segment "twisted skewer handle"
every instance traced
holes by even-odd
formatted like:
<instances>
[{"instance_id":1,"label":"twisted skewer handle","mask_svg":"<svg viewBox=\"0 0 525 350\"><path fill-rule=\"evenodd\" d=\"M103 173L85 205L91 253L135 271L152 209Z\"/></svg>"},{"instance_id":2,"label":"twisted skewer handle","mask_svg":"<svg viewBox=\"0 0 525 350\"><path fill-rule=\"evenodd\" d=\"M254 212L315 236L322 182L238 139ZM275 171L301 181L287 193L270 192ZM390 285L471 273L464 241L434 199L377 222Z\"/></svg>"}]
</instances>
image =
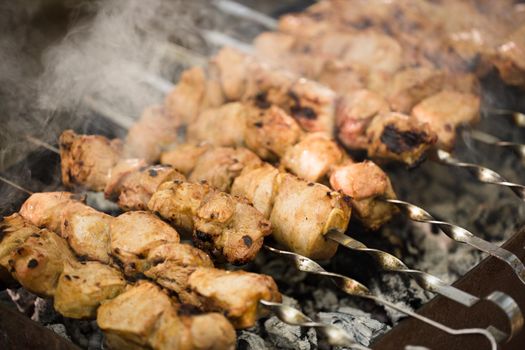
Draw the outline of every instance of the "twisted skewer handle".
<instances>
[{"instance_id":1,"label":"twisted skewer handle","mask_svg":"<svg viewBox=\"0 0 525 350\"><path fill-rule=\"evenodd\" d=\"M522 144L513 142L503 141L496 137L492 135L476 130L471 130L468 135L473 139L480 142L498 147L509 149L515 152L521 159L525 159L525 144Z\"/></svg>"},{"instance_id":2,"label":"twisted skewer handle","mask_svg":"<svg viewBox=\"0 0 525 350\"><path fill-rule=\"evenodd\" d=\"M380 250L369 248L360 242L340 232L332 230L326 234L327 237L352 250L364 252L372 256L380 267L386 271L401 273L408 275L414 278L419 285L426 290L442 295L461 304L470 307L481 300L477 297L447 284L437 277L419 270L410 269L399 259L393 255Z\"/></svg>"},{"instance_id":3,"label":"twisted skewer handle","mask_svg":"<svg viewBox=\"0 0 525 350\"><path fill-rule=\"evenodd\" d=\"M492 333L495 329L493 326L486 329L478 328L473 328L455 329L421 315L392 303L371 293L368 288L357 281L343 275L327 271L314 261L304 256L294 253L288 251L284 251L265 245L265 248L277 254L287 257L293 261L297 269L301 271L318 275L329 278L344 292L350 295L368 299L393 309L406 315L417 319L429 325L439 329L451 335L464 335L468 334L473 335L481 335L487 338L491 345L491 349L497 350L497 339L501 341L502 332L498 330Z\"/></svg>"},{"instance_id":4,"label":"twisted skewer handle","mask_svg":"<svg viewBox=\"0 0 525 350\"><path fill-rule=\"evenodd\" d=\"M525 114L520 112L504 109L493 108L489 108L485 110L487 112L494 115L506 116L510 116L512 118L512 122L518 127L523 128L521 127L525 127Z\"/></svg>"},{"instance_id":5,"label":"twisted skewer handle","mask_svg":"<svg viewBox=\"0 0 525 350\"><path fill-rule=\"evenodd\" d=\"M407 202L395 199L383 199L387 202L398 206L412 221L428 223L436 225L449 237L456 241L467 244L473 247L499 259L506 263L510 266L521 281L525 285L525 267L518 257L511 252L494 244L475 236L469 231L454 224L438 220L422 208Z\"/></svg>"},{"instance_id":6,"label":"twisted skewer handle","mask_svg":"<svg viewBox=\"0 0 525 350\"><path fill-rule=\"evenodd\" d=\"M357 343L341 328L328 324L314 321L303 313L295 308L279 303L264 300L260 300L261 304L275 313L276 316L282 321L288 324L304 327L310 327L314 328L324 336L330 345L335 346L342 346L360 350L370 350L370 349Z\"/></svg>"},{"instance_id":7,"label":"twisted skewer handle","mask_svg":"<svg viewBox=\"0 0 525 350\"><path fill-rule=\"evenodd\" d=\"M455 158L449 153L443 150L436 150L436 156L439 162L449 165L464 168L470 171L480 182L490 184L507 187L513 191L519 198L525 201L525 186L515 183L510 182L496 172L488 168L476 164L470 163L462 162Z\"/></svg>"}]
</instances>

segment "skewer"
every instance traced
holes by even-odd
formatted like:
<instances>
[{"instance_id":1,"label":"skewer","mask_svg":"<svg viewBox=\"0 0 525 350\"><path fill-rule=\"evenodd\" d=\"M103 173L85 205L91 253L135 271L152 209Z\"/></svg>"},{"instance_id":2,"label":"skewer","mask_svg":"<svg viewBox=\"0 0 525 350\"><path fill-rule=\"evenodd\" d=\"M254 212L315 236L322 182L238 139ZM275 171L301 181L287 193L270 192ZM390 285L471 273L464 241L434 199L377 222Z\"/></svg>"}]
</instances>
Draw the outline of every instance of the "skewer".
<instances>
[{"instance_id":1,"label":"skewer","mask_svg":"<svg viewBox=\"0 0 525 350\"><path fill-rule=\"evenodd\" d=\"M359 350L372 350L367 347L359 344L354 341L351 336L342 329L333 325L314 321L299 310L290 306L274 302L261 299L259 302L261 306L270 310L283 322L291 325L308 328L314 328L325 337L331 346L341 346ZM0 180L17 189L31 195L34 193L15 183L4 177L0 176Z\"/></svg>"},{"instance_id":2,"label":"skewer","mask_svg":"<svg viewBox=\"0 0 525 350\"><path fill-rule=\"evenodd\" d=\"M272 247L264 246L269 250L277 254L290 258L294 263L297 269L301 271L330 278L342 291L350 295L371 300L377 303L393 309L406 315L412 317L452 335L464 335L468 334L485 336L489 341L491 345L491 349L497 349L497 343L496 338L499 341L503 340L501 332L490 326L486 329L478 328L473 328L455 329L416 313L398 306L391 302L375 295L365 286L355 280L343 275L326 271L324 268L314 261L301 255L286 251L283 251Z\"/></svg>"},{"instance_id":3,"label":"skewer","mask_svg":"<svg viewBox=\"0 0 525 350\"><path fill-rule=\"evenodd\" d=\"M348 236L341 232L331 231L326 234L326 237L350 249L365 252L373 256L376 261L381 268L386 271L395 272L406 274L414 278L421 287L432 292L437 293L466 306L471 307L482 300L477 297L447 284L438 278L422 271L409 269L403 262L394 256L386 252L375 249L371 249L367 247L362 243ZM524 323L523 316L519 307L511 297L498 291L496 291L484 299L493 303L503 311L509 319L510 329L510 333L508 336L503 332L491 326L500 338L512 338L516 333L520 331ZM280 252L292 254L297 257L309 260L311 260L303 256L295 253L280 251ZM264 245L268 249L275 249Z\"/></svg>"},{"instance_id":4,"label":"skewer","mask_svg":"<svg viewBox=\"0 0 525 350\"><path fill-rule=\"evenodd\" d=\"M221 11L226 14L245 19L262 25L269 29L274 30L277 28L278 24L277 20L258 11L252 9L239 3L234 1L224 0L215 0L211 3Z\"/></svg>"},{"instance_id":5,"label":"skewer","mask_svg":"<svg viewBox=\"0 0 525 350\"><path fill-rule=\"evenodd\" d=\"M523 284L525 284L525 266L516 255L509 251L494 244L484 240L476 236L469 231L452 223L438 220L422 208L410 203L401 200L393 199L383 199L387 202L398 206L412 221L427 223L436 225L450 238L458 242L465 243L496 258L501 260L510 266Z\"/></svg>"},{"instance_id":6,"label":"skewer","mask_svg":"<svg viewBox=\"0 0 525 350\"><path fill-rule=\"evenodd\" d=\"M471 138L475 140L486 144L495 146L509 149L513 151L518 155L521 160L525 159L525 144L516 143L507 141L500 140L500 139L492 135L476 130L471 130L468 134Z\"/></svg>"},{"instance_id":7,"label":"skewer","mask_svg":"<svg viewBox=\"0 0 525 350\"><path fill-rule=\"evenodd\" d=\"M494 115L505 116L509 116L511 117L514 124L515 125L521 128L525 126L525 113L509 110L505 109L493 108L490 108L486 109L486 113L487 112Z\"/></svg>"}]
</instances>

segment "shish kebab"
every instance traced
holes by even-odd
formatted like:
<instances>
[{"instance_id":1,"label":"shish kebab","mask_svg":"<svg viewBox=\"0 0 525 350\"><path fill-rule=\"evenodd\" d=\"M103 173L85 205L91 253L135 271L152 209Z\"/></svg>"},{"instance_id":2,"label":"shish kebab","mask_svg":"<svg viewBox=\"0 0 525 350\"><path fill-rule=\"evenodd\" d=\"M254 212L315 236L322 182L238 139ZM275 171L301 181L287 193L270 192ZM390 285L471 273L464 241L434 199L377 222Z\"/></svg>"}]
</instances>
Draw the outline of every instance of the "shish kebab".
<instances>
[{"instance_id":1,"label":"shish kebab","mask_svg":"<svg viewBox=\"0 0 525 350\"><path fill-rule=\"evenodd\" d=\"M5 278L5 268L28 289L38 294L41 289L48 291L49 285L42 285L42 278L34 284L34 274L28 273L40 265L44 267L44 274L39 267L38 276L61 275L57 278L66 280L66 288L71 287L70 298L65 298L57 303L57 294L55 291L55 305L66 305L59 310L70 317L77 317L89 315L102 303L97 314L97 321L105 333L112 348L127 349L131 345L156 349L173 349L174 343L178 343L177 327L168 327L173 320L162 320L163 327L157 327L151 332L151 323L157 324L159 314L166 310L171 311L167 303L160 303L161 299L168 300L154 285L148 282L140 282L134 287L125 291L122 295L115 297L115 283L106 283L103 291L96 273L108 276L107 266L96 261L87 262L83 260L80 265L91 264L91 268L84 269L90 278L82 279L81 274L65 275L60 269L66 269L57 257L70 256L62 251L58 251L50 244L36 243L43 248L36 249L40 260L32 259L31 250L28 255L19 245L24 242L26 236L40 238L42 233L49 235L60 245L67 248L67 242L57 235L46 229L42 230L28 222L35 219L42 225L55 226L61 222L60 227L69 227L64 220L58 220L52 215L57 213L57 206L49 205L48 199L54 199L60 202L75 202L74 206L84 206L73 194L61 192L32 194L23 207L20 213L4 219L5 223L1 228L7 232L5 241L0 244L0 248L6 247L0 250L0 277ZM301 255L269 248L273 252L289 257L293 256L297 268L303 271L331 278L345 293L374 301L404 313L452 335L482 335L488 339L493 350L497 349L497 342L509 338L506 334L491 326L486 329L474 328L454 329L398 306L374 295L363 285L348 277L328 272L311 260ZM147 257L141 254L125 254L126 258L136 261L141 260L142 264L129 264L134 272L140 265L146 272L157 269L155 265L171 264L165 271L166 280L156 279L158 283L170 290L182 292L174 278L187 278L187 273L181 273L179 269L188 269L188 263L205 260L206 255L200 255L190 251L196 248L186 245L187 250L171 249L172 243L167 243L161 239L156 248L148 241L144 248L150 250ZM330 344L346 346L357 349L369 349L355 343L340 329L331 325L314 322L298 310L275 302L259 300L262 305L274 311L281 320L290 324L316 328L328 338ZM191 335L198 337L192 344L187 336L181 340L186 347L180 349L227 349L226 343L230 343L228 326L232 327L226 322L217 322L221 332L213 332L203 340L200 337L203 327L214 314L210 314L209 318L194 316L197 321L195 327L191 329ZM211 303L211 308L224 307L224 304L216 305L213 300L221 301L227 303L240 297L231 295L222 301L220 295L224 285L224 279L217 288L205 284L202 303ZM75 231L80 241L91 241L96 250L97 232L85 231L86 224L76 226L80 229ZM161 305L144 314L145 298L150 294L156 294L154 299ZM144 212L130 212L137 218L149 215L147 226L151 229L157 228L152 215ZM87 288L91 297L82 299L83 305L76 304L76 293L85 292ZM130 304L138 313L132 319L128 318L126 306ZM129 241L144 238L144 231L137 235L123 239ZM24 255L21 265L14 262L18 255ZM494 293L493 299L508 297ZM99 231L100 227L91 224L91 230ZM248 303L240 308L252 308L254 304ZM39 264L50 260L59 264ZM135 317L141 317L141 322L134 324ZM85 208L93 214L98 213L89 207ZM122 275L114 269L119 275L117 283L122 280ZM22 215L27 215L31 219L27 222ZM220 343L214 340L215 336L220 336ZM44 277L45 282L52 283L53 279L49 280ZM147 306L151 302L151 298L147 298ZM167 333L173 339L165 339ZM188 327L189 319L183 323ZM239 302L231 302L239 307ZM44 203L43 207L34 204ZM157 271L152 274L158 278ZM511 323L511 332L515 329ZM191 290L186 290L187 297ZM184 306L180 308L183 315ZM236 275L235 283L239 282ZM34 234L35 229L40 233ZM129 274L130 270L123 269Z\"/></svg>"},{"instance_id":2,"label":"shish kebab","mask_svg":"<svg viewBox=\"0 0 525 350\"><path fill-rule=\"evenodd\" d=\"M179 214L196 211L182 201L180 187L186 187L182 194L187 198L193 198L193 201L198 201L200 196L190 196L189 192L205 185L200 183L186 184L181 184L176 181L161 184L158 191L153 194L147 205L149 208L168 220L175 223L177 227L187 228L185 230L191 230L191 222L188 226L188 221L191 221L191 217ZM285 229L280 231L280 238L285 234L291 235L300 233L293 228L294 222L289 225L282 224L293 217L303 221L302 232L311 236L321 236L307 242L310 246L301 245L293 247L296 249L316 249L309 252L311 254L319 254L323 252L318 249L330 246L325 241L322 247L314 247L313 244L318 243L323 243L321 227L325 229L331 225L338 224L342 224L346 227L345 221L337 221L333 219L333 215L327 215L328 219L318 213L308 213L294 207L295 214L291 216L286 214L288 211L286 209L287 204L286 200L280 200L282 206L276 212L284 211L283 215L275 215L276 210L272 210L273 221ZM476 303L481 300L474 296L468 294L446 285L435 277L423 273L419 271L410 270L400 261L392 255L378 251L373 252L376 257L387 269L404 272L410 274L419 279L423 286L432 291L440 293L452 299L469 306ZM71 174L80 173L73 169L80 164L92 167L93 163L88 160L99 158L92 154L82 160L77 157L81 154L85 157L88 153L88 143L99 144L99 151L106 155L111 153L111 148L101 149L100 142L105 140L106 146L110 147L110 142L106 139L100 136L77 136L75 141L82 142L84 152L76 152L76 160L71 159L72 156L71 151L78 148L79 144L73 146L72 132L66 131L61 139L61 148L65 157L63 159L63 171L70 186L74 180L71 178ZM321 207L326 206L326 203L334 202L333 198L327 199L327 195L330 190L323 185L308 183L290 175L283 177L283 182L287 182L292 192L304 192L297 195L299 199L303 198L301 203L308 202L308 199L303 197L309 193L319 196L318 202L325 203ZM131 183L142 177L141 185L145 183L148 177L163 177L157 173L161 171L173 172L173 170L162 167L155 166L139 170L140 175L133 175L128 174L133 181L122 181L123 187L127 186L136 190L138 188ZM130 202L126 202L130 197L125 195L119 197L119 205L126 209L131 209L138 204L135 199ZM206 238L206 232L197 232L193 228L195 241L198 245L202 245L202 239L207 240L210 244L213 240ZM361 286L360 288L345 291L353 295L365 297L362 292L367 288L359 284L355 284ZM499 307L505 310L496 298L491 295L485 299L493 302ZM84 187L90 187L94 178L84 179ZM521 325L511 322L511 333L514 333ZM389 304L385 304L384 300L373 297L372 299L380 303L392 307L396 307ZM144 192L136 197L146 201L148 194ZM515 312L519 312L519 307L510 313L505 311L509 319L513 319L511 313ZM414 317L419 318L406 310L399 311ZM206 248L215 251L214 247L204 244ZM120 188L121 193L130 193L126 189ZM360 242L353 241L350 247L356 247L355 244ZM285 196L291 192L284 191L281 196ZM283 243L290 245L290 238ZM330 247L330 254L332 254L336 251ZM101 172L94 171L93 174L101 174ZM313 230L313 235L309 232L309 228ZM364 251L373 251L365 247ZM326 209L321 209L321 213L326 212ZM64 146L63 144L66 139L68 143ZM77 178L75 178L77 186L79 183ZM428 320L422 319L422 321L429 323ZM340 209L335 208L337 214ZM502 298L508 300L507 295ZM330 197L336 196L334 192ZM107 183L114 183L114 181L110 181ZM305 219L302 214L307 215ZM256 168L256 164L251 165ZM501 335L501 331L496 332ZM142 186L142 188L151 186ZM516 304L510 300L513 305ZM266 166L271 167L268 163ZM224 247L220 248L225 251ZM279 202L278 198L275 202ZM344 205L344 201L340 203ZM332 243L332 247L336 244ZM357 248L364 248L360 246Z\"/></svg>"},{"instance_id":3,"label":"shish kebab","mask_svg":"<svg viewBox=\"0 0 525 350\"><path fill-rule=\"evenodd\" d=\"M281 297L271 277L242 271L226 271L214 268L210 258L203 252L189 245L179 243L177 232L152 214L144 212L130 212L114 218L86 206L71 194L63 192L33 194L25 203L19 214L4 218L1 227L4 233L0 248L0 272L10 274L27 289L41 296L54 298L55 309L64 316L77 319L97 317L97 322L106 335L111 348L126 349L133 344L158 349L234 349L235 335L231 322L237 328L251 327L256 319L267 314L266 309L274 310L281 320L290 324L318 328L328 339L330 344L347 346L358 349L367 348L354 343L344 331L333 326L314 322L297 310L279 303ZM173 315L169 303L157 301L160 290L149 282L140 282L132 287L124 280L150 279L175 295L178 304ZM49 227L60 226L60 236L46 228L40 229L30 221ZM104 252L104 239L111 241L111 252ZM179 314L183 324L183 328L171 317ZM145 312L152 300L158 302L152 310ZM152 328L157 322L166 323L166 327ZM219 312L194 316L204 311ZM117 263L109 267L107 259ZM99 261L91 259L98 254ZM166 313L166 319L158 314ZM170 300L164 293L163 299Z\"/></svg>"}]
</instances>

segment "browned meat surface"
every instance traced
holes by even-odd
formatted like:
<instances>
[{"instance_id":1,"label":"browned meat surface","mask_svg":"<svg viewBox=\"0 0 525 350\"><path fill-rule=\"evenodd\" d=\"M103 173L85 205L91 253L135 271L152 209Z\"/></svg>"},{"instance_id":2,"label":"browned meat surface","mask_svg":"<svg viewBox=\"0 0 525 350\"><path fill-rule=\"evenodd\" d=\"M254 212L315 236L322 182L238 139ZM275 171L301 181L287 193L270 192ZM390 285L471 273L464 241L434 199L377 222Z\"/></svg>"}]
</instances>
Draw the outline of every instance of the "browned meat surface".
<instances>
[{"instance_id":1,"label":"browned meat surface","mask_svg":"<svg viewBox=\"0 0 525 350\"><path fill-rule=\"evenodd\" d=\"M140 119L129 129L125 140L124 151L125 158L137 158L144 159L146 162L151 163L158 161L161 153L165 149L171 144L177 142L177 130L181 123L168 116L163 106L154 106L145 109Z\"/></svg>"},{"instance_id":2,"label":"browned meat surface","mask_svg":"<svg viewBox=\"0 0 525 350\"><path fill-rule=\"evenodd\" d=\"M118 199L118 206L124 210L143 210L147 209L147 204L153 194L161 184L167 181L178 180L185 180L185 177L169 166L159 165L154 165L141 169L140 171L131 173L124 178L121 183L121 190Z\"/></svg>"},{"instance_id":3,"label":"browned meat surface","mask_svg":"<svg viewBox=\"0 0 525 350\"><path fill-rule=\"evenodd\" d=\"M304 255L314 259L329 259L335 254L338 244L325 238L324 235L331 229L336 229L345 232L350 218L351 211L350 207L346 202L347 198L323 185L304 181L290 174L279 174L277 181L277 191L270 217L273 229L273 236L277 241L296 253Z\"/></svg>"},{"instance_id":4,"label":"browned meat surface","mask_svg":"<svg viewBox=\"0 0 525 350\"><path fill-rule=\"evenodd\" d=\"M400 113L388 113L374 118L368 127L366 134L369 141L368 151L368 155L373 158L381 158L398 160L410 165L416 164L422 160L427 151L433 147L437 140L436 134L431 124L421 119L416 119Z\"/></svg>"},{"instance_id":5,"label":"browned meat surface","mask_svg":"<svg viewBox=\"0 0 525 350\"><path fill-rule=\"evenodd\" d=\"M149 348L162 350L166 349L191 350L218 350L235 348L235 331L229 322L221 314L207 314L192 316L178 316L178 305L174 304L167 295L150 282L141 282L100 307L97 314L97 323L105 334L109 346L113 349L144 349Z\"/></svg>"},{"instance_id":6,"label":"browned meat surface","mask_svg":"<svg viewBox=\"0 0 525 350\"><path fill-rule=\"evenodd\" d=\"M288 171L308 181L319 182L326 176L332 167L340 163L343 159L345 155L343 151L332 138L328 137L322 133L309 133L298 143L288 149L281 161L281 166Z\"/></svg>"},{"instance_id":7,"label":"browned meat surface","mask_svg":"<svg viewBox=\"0 0 525 350\"><path fill-rule=\"evenodd\" d=\"M129 175L135 172L139 171L147 166L147 162L142 159L130 158L132 159L121 159L110 171L109 179L104 190L104 194L106 198L111 199L117 199L119 194L122 190L122 181Z\"/></svg>"},{"instance_id":8,"label":"browned meat surface","mask_svg":"<svg viewBox=\"0 0 525 350\"><path fill-rule=\"evenodd\" d=\"M369 145L369 141L365 131L374 117L389 111L389 105L383 97L376 93L365 89L361 89L349 94L342 96L338 104L337 111L337 129L339 140L346 146L352 149L367 149Z\"/></svg>"},{"instance_id":9,"label":"browned meat surface","mask_svg":"<svg viewBox=\"0 0 525 350\"><path fill-rule=\"evenodd\" d=\"M236 328L243 328L252 327L257 319L261 316L261 309L258 301L263 300L277 302L281 302L281 296L273 279L269 276L241 271L228 271L211 268L206 268L202 267L195 270L189 277L189 288L200 297L205 308L212 311L214 310L224 312ZM236 287L232 291L232 286Z\"/></svg>"},{"instance_id":10,"label":"browned meat surface","mask_svg":"<svg viewBox=\"0 0 525 350\"><path fill-rule=\"evenodd\" d=\"M120 271L107 265L96 262L85 262L81 263L75 262L76 263L66 264L62 273L59 278L54 297L54 308L61 314L66 317L78 319L96 317L98 307L103 303L119 295L124 289L127 283Z\"/></svg>"},{"instance_id":11,"label":"browned meat surface","mask_svg":"<svg viewBox=\"0 0 525 350\"><path fill-rule=\"evenodd\" d=\"M148 212L140 211L132 211L120 215L112 220L110 228L111 236L110 248L113 259L117 261L126 274L132 275L138 272L143 272L144 268L145 260L151 250L161 245L168 243L177 243L181 240L176 230L153 214Z\"/></svg>"},{"instance_id":12,"label":"browned meat surface","mask_svg":"<svg viewBox=\"0 0 525 350\"><path fill-rule=\"evenodd\" d=\"M248 108L248 112L244 137L244 142L248 148L254 152L263 159L268 160L278 160L284 155L287 149L299 141L302 132L297 122L283 110L275 105L264 104L254 108Z\"/></svg>"},{"instance_id":13,"label":"browned meat surface","mask_svg":"<svg viewBox=\"0 0 525 350\"><path fill-rule=\"evenodd\" d=\"M238 177L234 181L231 192L232 195L246 198L253 206L267 218L269 218L273 206L273 202L277 188L277 176L280 172L274 167L267 163L265 163L259 167L244 169Z\"/></svg>"},{"instance_id":14,"label":"browned meat surface","mask_svg":"<svg viewBox=\"0 0 525 350\"><path fill-rule=\"evenodd\" d=\"M219 84L215 80L208 78L206 73L201 67L194 67L183 72L178 83L171 93L167 97L165 103L166 111L174 122L179 122L183 124L191 124L196 118L199 113L206 108L218 106L224 103L224 98Z\"/></svg>"},{"instance_id":15,"label":"browned meat surface","mask_svg":"<svg viewBox=\"0 0 525 350\"><path fill-rule=\"evenodd\" d=\"M210 149L198 158L191 174L188 179L193 182L205 181L213 187L221 191L229 192L233 181L245 167L255 166L261 163L261 160L252 152L244 148L215 147Z\"/></svg>"},{"instance_id":16,"label":"browned meat surface","mask_svg":"<svg viewBox=\"0 0 525 350\"><path fill-rule=\"evenodd\" d=\"M418 120L428 124L433 131L438 134L438 146L448 149L452 149L454 145L456 130L457 127L463 124L470 124L476 122L479 117L480 98L474 95L450 91L443 91L424 100L415 107L412 112L413 116Z\"/></svg>"},{"instance_id":17,"label":"browned meat surface","mask_svg":"<svg viewBox=\"0 0 525 350\"><path fill-rule=\"evenodd\" d=\"M377 197L396 198L393 188L387 175L376 165L368 160L360 163L350 163L344 164L336 168L332 173L330 179L330 184L335 190L340 191L351 198L352 207L357 218L368 228L376 229L389 220L396 211L395 207L380 200Z\"/></svg>"},{"instance_id":18,"label":"browned meat surface","mask_svg":"<svg viewBox=\"0 0 525 350\"><path fill-rule=\"evenodd\" d=\"M242 103L238 102L231 102L215 108L206 109L200 112L195 122L188 126L187 141L196 144L203 142L218 146L240 146L244 144L244 137L246 126L246 109Z\"/></svg>"},{"instance_id":19,"label":"browned meat surface","mask_svg":"<svg viewBox=\"0 0 525 350\"><path fill-rule=\"evenodd\" d=\"M172 149L162 153L161 158L161 164L166 164L170 165L175 169L184 175L189 176L195 167L196 163L200 156L206 152L211 146L205 144L201 145L195 145L186 143L184 144L177 145Z\"/></svg>"},{"instance_id":20,"label":"browned meat surface","mask_svg":"<svg viewBox=\"0 0 525 350\"><path fill-rule=\"evenodd\" d=\"M62 174L62 180L65 185L70 187L77 185L95 191L103 191L109 179L110 171L116 164L119 160L122 154L122 145L120 140L115 140L111 141L102 136L86 135L78 135L71 130L66 130L61 134L59 142L60 150Z\"/></svg>"},{"instance_id":21,"label":"browned meat surface","mask_svg":"<svg viewBox=\"0 0 525 350\"><path fill-rule=\"evenodd\" d=\"M509 35L499 47L497 53L495 61L496 66L498 69L503 80L509 84L518 86L525 90L525 24L522 23L522 25Z\"/></svg>"},{"instance_id":22,"label":"browned meat surface","mask_svg":"<svg viewBox=\"0 0 525 350\"><path fill-rule=\"evenodd\" d=\"M216 190L206 184L181 182L165 182L152 197L149 203L149 209L157 213L163 218L170 221L177 227L193 232L194 243L200 248L209 252L213 255L235 264L243 264L253 259L262 245L265 236L270 234L270 224L257 210L243 200Z\"/></svg>"}]
</instances>

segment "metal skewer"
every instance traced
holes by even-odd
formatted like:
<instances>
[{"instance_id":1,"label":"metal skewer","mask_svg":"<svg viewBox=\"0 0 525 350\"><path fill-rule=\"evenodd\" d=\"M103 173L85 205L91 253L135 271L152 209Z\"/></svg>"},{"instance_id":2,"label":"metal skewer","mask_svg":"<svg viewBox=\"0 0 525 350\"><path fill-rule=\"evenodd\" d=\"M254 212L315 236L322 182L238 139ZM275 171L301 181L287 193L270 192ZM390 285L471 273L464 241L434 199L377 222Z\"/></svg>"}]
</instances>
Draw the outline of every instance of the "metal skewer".
<instances>
[{"instance_id":1,"label":"metal skewer","mask_svg":"<svg viewBox=\"0 0 525 350\"><path fill-rule=\"evenodd\" d=\"M254 10L239 3L234 1L224 0L214 0L212 3L222 12L230 15L248 20L262 25L268 28L273 30L277 28L278 24L277 20L258 11Z\"/></svg>"},{"instance_id":2,"label":"metal skewer","mask_svg":"<svg viewBox=\"0 0 525 350\"><path fill-rule=\"evenodd\" d=\"M368 248L362 243L338 231L331 231L326 234L326 237L350 249L365 252L373 256L380 268L386 271L395 272L409 275L414 278L419 285L426 290L436 293L470 308L482 300L477 297L447 284L435 276L429 274L422 271L410 269L398 258L386 252L380 250ZM510 332L508 336L503 332L493 327L493 332L498 333L501 338L512 338L516 333L520 331L524 323L523 316L519 307L511 297L499 291L495 291L484 299L493 303L505 313L509 320L510 328ZM287 252L303 258L309 259L295 253ZM270 250L275 248L268 247Z\"/></svg>"},{"instance_id":3,"label":"metal skewer","mask_svg":"<svg viewBox=\"0 0 525 350\"><path fill-rule=\"evenodd\" d=\"M525 159L525 144L516 143L507 141L500 140L500 139L492 135L476 130L472 130L468 132L468 136L475 140L486 144L495 146L509 149L515 152L522 160Z\"/></svg>"},{"instance_id":4,"label":"metal skewer","mask_svg":"<svg viewBox=\"0 0 525 350\"><path fill-rule=\"evenodd\" d=\"M481 335L487 338L491 345L491 349L497 349L497 340L502 341L505 337L500 331L491 326L486 329L480 328L473 328L455 329L416 313L410 310L405 309L394 304L389 301L375 295L365 286L355 280L343 275L327 271L314 261L301 255L267 246L264 247L269 250L280 255L290 258L294 263L297 269L301 271L318 275L330 278L341 290L350 295L371 300L377 303L393 309L404 314L417 319L425 323L452 335Z\"/></svg>"},{"instance_id":5,"label":"metal skewer","mask_svg":"<svg viewBox=\"0 0 525 350\"><path fill-rule=\"evenodd\" d=\"M486 112L494 115L505 116L509 116L511 117L514 124L515 125L519 127L525 127L525 113L509 110L505 109L493 108L489 108L485 110Z\"/></svg>"}]
</instances>

